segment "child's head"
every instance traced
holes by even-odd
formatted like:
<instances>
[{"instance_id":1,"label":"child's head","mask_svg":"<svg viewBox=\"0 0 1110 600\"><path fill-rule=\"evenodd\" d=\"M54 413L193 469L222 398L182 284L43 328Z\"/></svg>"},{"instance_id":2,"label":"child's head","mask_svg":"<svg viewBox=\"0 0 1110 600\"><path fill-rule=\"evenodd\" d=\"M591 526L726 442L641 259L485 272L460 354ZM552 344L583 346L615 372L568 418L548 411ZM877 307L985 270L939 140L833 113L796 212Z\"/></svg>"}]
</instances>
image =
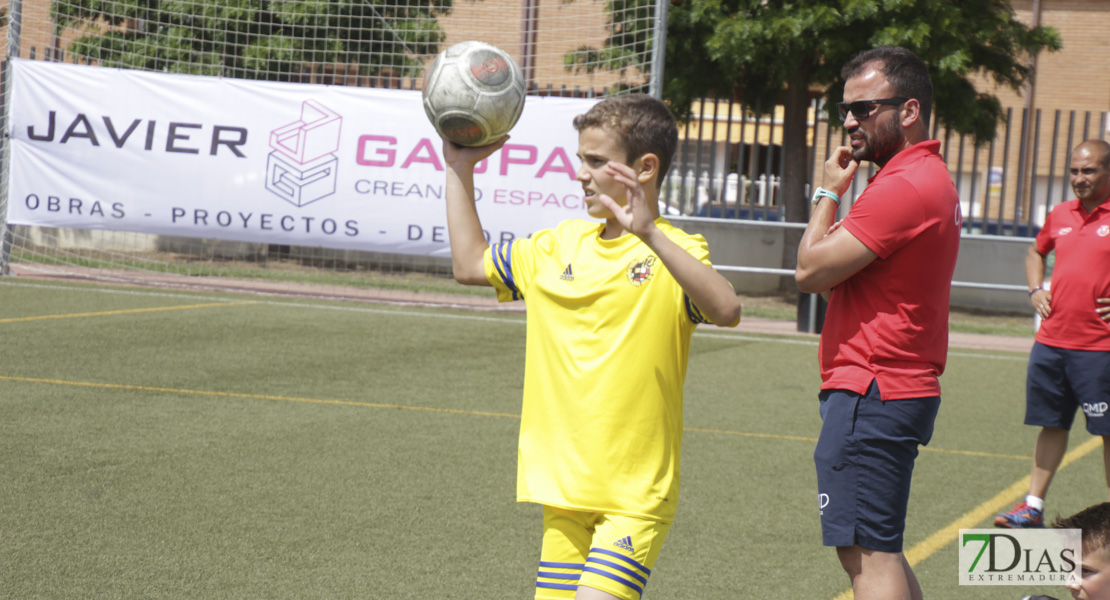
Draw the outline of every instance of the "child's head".
<instances>
[{"instance_id":1,"label":"child's head","mask_svg":"<svg viewBox=\"0 0 1110 600\"><path fill-rule=\"evenodd\" d=\"M1080 529L1082 533L1082 549L1081 582L1077 585L1068 587L1075 598L1086 600L1110 600L1110 501L1085 509L1066 519L1059 519L1053 524L1053 528L1070 529Z\"/></svg>"},{"instance_id":2,"label":"child's head","mask_svg":"<svg viewBox=\"0 0 1110 600\"><path fill-rule=\"evenodd\" d=\"M644 93L611 97L593 106L589 111L574 118L573 125L580 134L588 128L601 128L614 137L626 151L625 164L631 164L648 153L655 155L660 163L656 180L656 190L660 189L676 149L678 136L676 122L668 107L661 101Z\"/></svg>"}]
</instances>

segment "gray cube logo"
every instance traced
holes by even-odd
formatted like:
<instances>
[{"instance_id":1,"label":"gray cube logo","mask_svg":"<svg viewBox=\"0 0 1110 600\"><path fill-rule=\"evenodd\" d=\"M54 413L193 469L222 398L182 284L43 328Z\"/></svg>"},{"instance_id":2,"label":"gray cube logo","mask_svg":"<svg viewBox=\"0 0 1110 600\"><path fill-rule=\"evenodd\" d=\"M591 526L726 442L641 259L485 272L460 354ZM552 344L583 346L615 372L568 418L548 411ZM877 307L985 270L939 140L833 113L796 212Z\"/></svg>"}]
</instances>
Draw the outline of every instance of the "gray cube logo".
<instances>
[{"instance_id":1,"label":"gray cube logo","mask_svg":"<svg viewBox=\"0 0 1110 600\"><path fill-rule=\"evenodd\" d=\"M267 158L266 189L299 208L335 193L336 189L338 160L334 154L339 148L342 117L332 111L315 100L308 100L302 103L300 119L271 131L269 146L273 149Z\"/></svg>"}]
</instances>

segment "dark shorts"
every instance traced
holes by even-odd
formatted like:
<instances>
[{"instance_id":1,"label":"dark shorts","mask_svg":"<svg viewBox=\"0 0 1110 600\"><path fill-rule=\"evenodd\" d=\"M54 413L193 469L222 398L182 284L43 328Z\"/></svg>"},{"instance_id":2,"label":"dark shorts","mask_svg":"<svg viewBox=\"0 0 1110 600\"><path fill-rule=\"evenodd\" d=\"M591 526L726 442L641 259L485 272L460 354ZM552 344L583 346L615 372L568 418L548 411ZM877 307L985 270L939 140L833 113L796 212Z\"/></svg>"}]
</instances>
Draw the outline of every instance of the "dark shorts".
<instances>
[{"instance_id":1,"label":"dark shorts","mask_svg":"<svg viewBox=\"0 0 1110 600\"><path fill-rule=\"evenodd\" d=\"M1035 342L1030 355L1027 373L1025 425L1055 427L1070 430L1075 418L1077 408L1082 408L1086 418L1087 431L1094 435L1105 436L1110 435L1110 358L1110 352L1063 349Z\"/></svg>"},{"instance_id":2,"label":"dark shorts","mask_svg":"<svg viewBox=\"0 0 1110 600\"><path fill-rule=\"evenodd\" d=\"M877 384L873 381L866 395L844 390L823 390L819 396L823 424L814 455L816 465L823 541L826 546L846 547L855 545L882 552L901 552L912 473L919 446L929 443L940 404L940 397L881 401Z\"/></svg>"}]
</instances>

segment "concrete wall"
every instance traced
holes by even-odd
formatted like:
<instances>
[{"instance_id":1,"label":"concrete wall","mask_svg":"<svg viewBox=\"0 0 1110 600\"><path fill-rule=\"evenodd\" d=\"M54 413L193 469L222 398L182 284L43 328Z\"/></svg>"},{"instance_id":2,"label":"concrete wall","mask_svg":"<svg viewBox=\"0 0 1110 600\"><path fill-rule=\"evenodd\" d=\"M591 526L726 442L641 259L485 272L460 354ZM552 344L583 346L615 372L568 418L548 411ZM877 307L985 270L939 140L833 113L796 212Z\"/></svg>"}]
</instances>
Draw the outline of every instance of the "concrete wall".
<instances>
[{"instance_id":1,"label":"concrete wall","mask_svg":"<svg viewBox=\"0 0 1110 600\"><path fill-rule=\"evenodd\" d=\"M955 308L1033 314L1028 298L1024 270L1025 255L1033 239L974 235L964 235L961 240L960 252L953 279L958 283L1021 286L1018 290L982 289L957 285L953 287L951 305ZM805 227L801 224L776 223L681 217L668 217L673 224L691 233L700 233L708 239L712 262L719 268L732 266L744 267L781 268L786 230ZM733 272L725 270L724 274L738 291L747 294L770 294L779 291L780 275Z\"/></svg>"}]
</instances>

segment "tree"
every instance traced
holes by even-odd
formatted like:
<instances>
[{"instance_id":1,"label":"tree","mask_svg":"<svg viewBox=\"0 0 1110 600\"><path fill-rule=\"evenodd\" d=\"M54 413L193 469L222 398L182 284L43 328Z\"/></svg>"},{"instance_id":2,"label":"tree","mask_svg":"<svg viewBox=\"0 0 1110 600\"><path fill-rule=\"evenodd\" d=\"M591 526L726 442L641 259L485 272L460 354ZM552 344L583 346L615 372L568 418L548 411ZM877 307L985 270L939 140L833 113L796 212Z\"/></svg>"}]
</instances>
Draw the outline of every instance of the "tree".
<instances>
[{"instance_id":1,"label":"tree","mask_svg":"<svg viewBox=\"0 0 1110 600\"><path fill-rule=\"evenodd\" d=\"M326 2L311 0L210 0L202 3L179 0L68 0L51 4L58 33L72 27L86 32L71 45L71 51L106 66L158 71L284 81L296 80L306 71L320 66L357 65L361 75L413 76L422 72L424 55L436 53L445 36L436 18L451 11L452 0L428 0L421 2L386 2L382 0L338 0Z\"/></svg>"},{"instance_id":2,"label":"tree","mask_svg":"<svg viewBox=\"0 0 1110 600\"><path fill-rule=\"evenodd\" d=\"M785 105L782 188L787 222L808 221L806 125L810 99L824 95L831 122L840 123L833 110L844 88L838 71L856 52L879 45L900 45L913 51L928 64L934 87L934 118L954 132L972 135L978 144L992 140L1004 112L996 96L977 90L971 79L978 74L990 82L1019 90L1033 75L1029 59L1041 51L1061 48L1060 36L1051 28L1031 28L1017 21L1009 0L672 0L669 12L663 94L679 117L688 117L695 99L729 96L769 111L777 104ZM783 266L793 268L795 244L788 243Z\"/></svg>"}]
</instances>

